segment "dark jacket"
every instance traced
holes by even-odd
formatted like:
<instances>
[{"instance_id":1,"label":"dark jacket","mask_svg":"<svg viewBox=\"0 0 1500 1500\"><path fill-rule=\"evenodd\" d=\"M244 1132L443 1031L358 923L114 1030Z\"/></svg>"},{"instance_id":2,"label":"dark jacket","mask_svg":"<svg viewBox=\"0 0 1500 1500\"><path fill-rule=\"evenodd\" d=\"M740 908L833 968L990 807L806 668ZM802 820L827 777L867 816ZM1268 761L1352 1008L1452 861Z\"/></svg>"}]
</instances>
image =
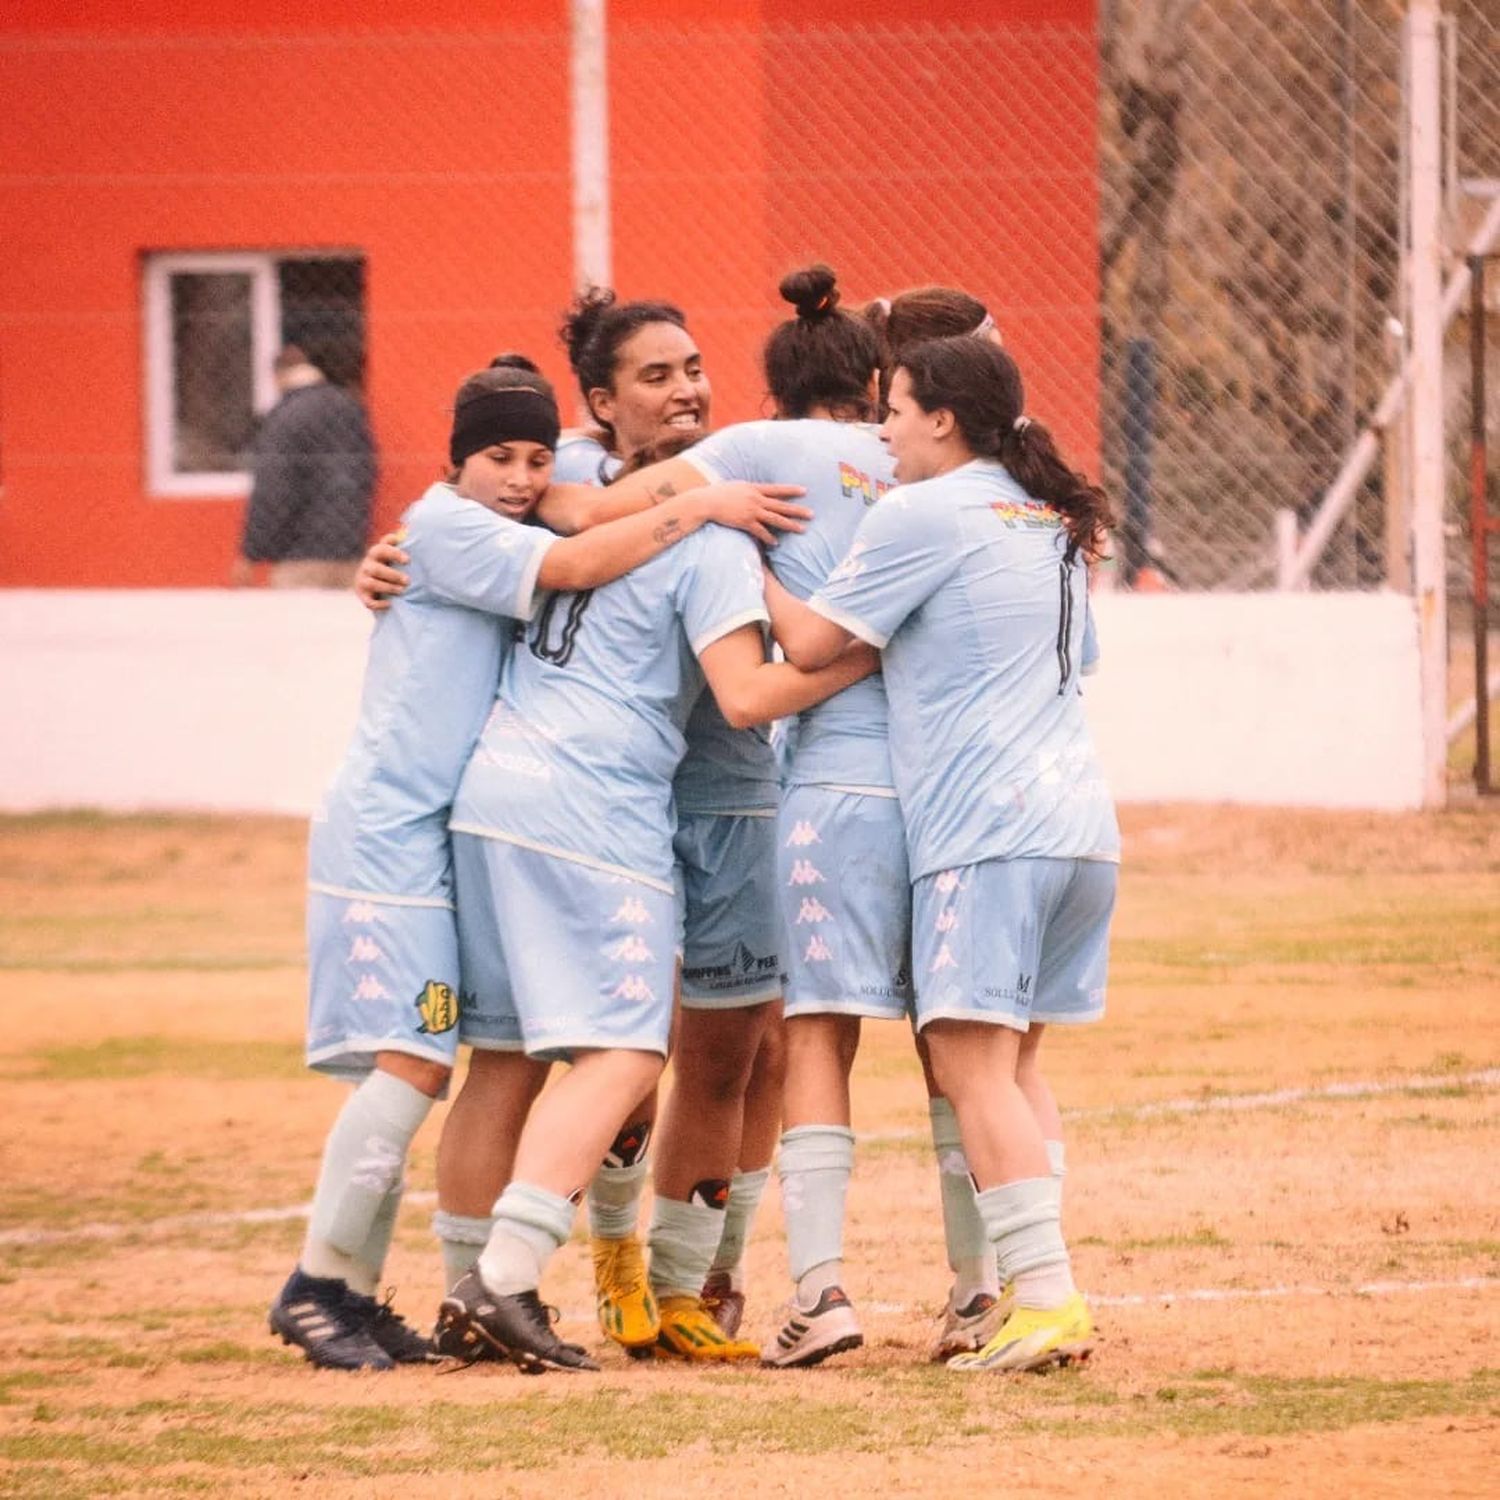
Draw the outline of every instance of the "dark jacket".
<instances>
[{"instance_id":1,"label":"dark jacket","mask_svg":"<svg viewBox=\"0 0 1500 1500\"><path fill-rule=\"evenodd\" d=\"M351 394L332 384L322 383L289 391L263 418L252 447L253 488L247 508L241 551L250 561L341 560L358 558L365 550L377 469L374 444L363 409Z\"/></svg>"}]
</instances>

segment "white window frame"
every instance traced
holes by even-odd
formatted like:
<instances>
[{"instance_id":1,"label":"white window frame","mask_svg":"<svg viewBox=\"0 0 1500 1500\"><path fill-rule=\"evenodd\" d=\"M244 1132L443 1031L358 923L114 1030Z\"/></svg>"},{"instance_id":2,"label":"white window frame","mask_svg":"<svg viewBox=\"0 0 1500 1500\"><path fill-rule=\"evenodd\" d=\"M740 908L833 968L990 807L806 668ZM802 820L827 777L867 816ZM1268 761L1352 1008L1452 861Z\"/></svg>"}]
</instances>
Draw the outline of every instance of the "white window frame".
<instances>
[{"instance_id":1,"label":"white window frame","mask_svg":"<svg viewBox=\"0 0 1500 1500\"><path fill-rule=\"evenodd\" d=\"M161 498L246 497L252 484L250 472L194 472L173 470L175 366L171 308L171 277L180 273L248 275L251 279L251 328L254 408L258 415L272 407L277 395L271 364L278 346L281 315L277 263L286 256L237 252L149 254L144 265L144 369L147 483L150 494Z\"/></svg>"}]
</instances>

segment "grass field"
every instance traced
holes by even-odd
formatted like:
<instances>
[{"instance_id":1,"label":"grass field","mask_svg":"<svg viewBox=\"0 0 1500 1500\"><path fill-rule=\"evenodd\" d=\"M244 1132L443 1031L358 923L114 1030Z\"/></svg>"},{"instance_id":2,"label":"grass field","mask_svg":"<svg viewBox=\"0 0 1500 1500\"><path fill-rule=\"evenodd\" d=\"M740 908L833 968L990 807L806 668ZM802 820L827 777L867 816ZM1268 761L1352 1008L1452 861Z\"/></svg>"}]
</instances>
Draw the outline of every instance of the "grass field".
<instances>
[{"instance_id":1,"label":"grass field","mask_svg":"<svg viewBox=\"0 0 1500 1500\"><path fill-rule=\"evenodd\" d=\"M1105 1337L1088 1368L1042 1379L963 1379L924 1361L947 1281L920 1077L900 1027L869 1027L855 1085L859 1150L846 1254L868 1347L844 1361L809 1373L638 1367L605 1351L601 1375L530 1380L498 1368L353 1377L312 1371L267 1335L263 1311L295 1255L323 1135L341 1094L300 1066L302 826L288 821L69 816L0 820L0 1068L7 1114L0 1147L0 1493L24 1495L182 1494L623 1495L981 1494L1039 1488L1123 1494L1493 1494L1500 1419L1500 809L1476 806L1432 818L1131 808L1108 1021L1052 1044L1052 1077L1069 1115L1068 1237ZM427 1225L437 1118L419 1136L391 1271L403 1308L425 1323L440 1291L439 1259ZM764 1336L785 1293L779 1206L771 1190L751 1249L751 1325ZM593 1341L586 1259L576 1246L559 1257L548 1289L570 1334Z\"/></svg>"}]
</instances>

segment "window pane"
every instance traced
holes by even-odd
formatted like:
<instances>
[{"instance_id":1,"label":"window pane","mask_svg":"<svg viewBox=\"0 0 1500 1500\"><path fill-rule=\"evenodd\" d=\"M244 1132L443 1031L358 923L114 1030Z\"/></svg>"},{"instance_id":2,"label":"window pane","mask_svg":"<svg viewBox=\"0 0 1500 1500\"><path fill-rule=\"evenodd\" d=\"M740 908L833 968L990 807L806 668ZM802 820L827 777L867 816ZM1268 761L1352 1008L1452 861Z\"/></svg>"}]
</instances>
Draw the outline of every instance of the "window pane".
<instances>
[{"instance_id":1,"label":"window pane","mask_svg":"<svg viewBox=\"0 0 1500 1500\"><path fill-rule=\"evenodd\" d=\"M289 259L278 263L283 342L301 347L332 381L360 394L363 385L365 344L363 303L364 287L364 262L359 259Z\"/></svg>"},{"instance_id":2,"label":"window pane","mask_svg":"<svg viewBox=\"0 0 1500 1500\"><path fill-rule=\"evenodd\" d=\"M173 436L173 468L175 472L232 473L245 469L244 453L254 424L251 309L252 277L247 273L177 272L171 278L172 335L175 378Z\"/></svg>"}]
</instances>

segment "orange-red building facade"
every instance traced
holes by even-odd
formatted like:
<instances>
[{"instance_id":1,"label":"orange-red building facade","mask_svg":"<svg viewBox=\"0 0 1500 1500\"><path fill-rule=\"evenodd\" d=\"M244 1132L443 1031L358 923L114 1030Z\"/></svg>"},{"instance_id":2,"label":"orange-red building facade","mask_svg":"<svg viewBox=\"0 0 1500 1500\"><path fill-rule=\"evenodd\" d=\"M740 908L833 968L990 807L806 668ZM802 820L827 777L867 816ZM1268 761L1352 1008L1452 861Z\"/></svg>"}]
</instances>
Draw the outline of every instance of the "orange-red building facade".
<instances>
[{"instance_id":1,"label":"orange-red building facade","mask_svg":"<svg viewBox=\"0 0 1500 1500\"><path fill-rule=\"evenodd\" d=\"M13 0L0 24L0 83L8 136L0 190L0 583L11 586L213 586L226 581L243 514L238 498L153 495L146 472L143 264L152 252L355 250L365 258L366 397L384 458L376 523L389 522L438 471L453 387L500 346L532 351L567 390L555 328L573 282L567 8L563 0L512 0L505 4L247 0L231 22L204 3L74 4L63 19L46 0ZM616 0L609 21L614 281L624 295L668 297L685 307L714 379L716 423L763 414L758 342L779 313L774 282L795 263L826 258L859 299L932 279L964 284L991 305L1029 380L1030 400L1082 460L1097 451L1095 75L1091 0L898 3L894 0Z\"/></svg>"}]
</instances>

